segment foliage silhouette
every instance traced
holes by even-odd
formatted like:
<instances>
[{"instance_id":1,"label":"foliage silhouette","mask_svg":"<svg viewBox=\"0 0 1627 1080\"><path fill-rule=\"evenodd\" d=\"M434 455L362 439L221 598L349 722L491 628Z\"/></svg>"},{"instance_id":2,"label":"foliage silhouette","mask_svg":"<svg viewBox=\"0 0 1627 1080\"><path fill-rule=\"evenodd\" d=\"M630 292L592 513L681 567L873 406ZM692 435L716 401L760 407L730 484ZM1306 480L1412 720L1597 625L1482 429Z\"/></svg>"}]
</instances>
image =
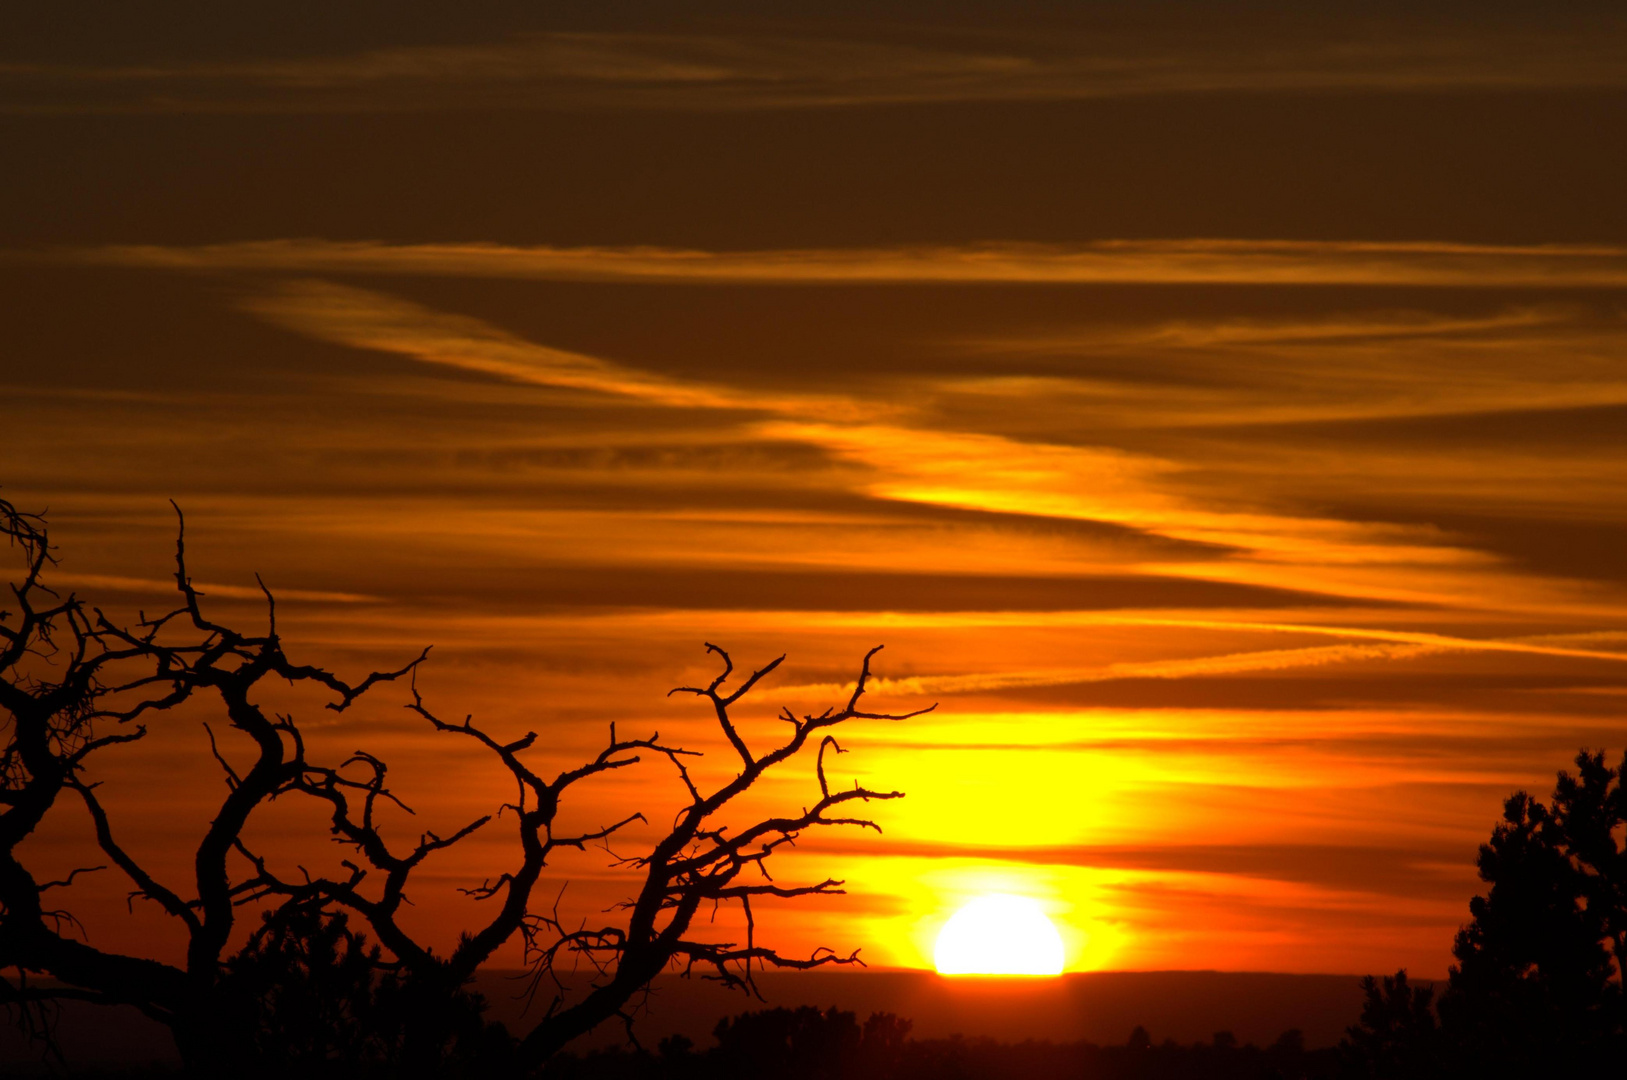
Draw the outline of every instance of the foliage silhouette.
<instances>
[{"instance_id":1,"label":"foliage silhouette","mask_svg":"<svg viewBox=\"0 0 1627 1080\"><path fill-rule=\"evenodd\" d=\"M1367 979L1368 1003L1347 1047L1354 1061L1374 1076L1450 1075L1473 1076L1584 1074L1602 1069L1616 1073L1627 1058L1627 1008L1622 989L1622 965L1627 956L1627 799L1622 784L1624 767L1607 767L1603 754L1581 750L1576 759L1577 773L1560 772L1550 805L1519 791L1505 801L1503 818L1477 856L1480 876L1491 888L1470 902L1471 921L1456 936L1448 984L1438 1004L1438 1027L1428 993L1408 988L1404 971L1380 985Z\"/></svg>"},{"instance_id":2,"label":"foliage silhouette","mask_svg":"<svg viewBox=\"0 0 1627 1080\"><path fill-rule=\"evenodd\" d=\"M739 767L732 780L705 791L685 766L698 751L615 732L595 758L548 778L526 763L537 733L504 742L467 719L445 722L427 706L414 681L428 650L402 667L351 681L288 657L277 632L275 599L265 587L268 630L246 634L210 617L187 571L184 522L175 548L176 608L126 627L72 595L62 598L43 580L55 561L44 520L0 499L0 531L23 556L22 576L11 584L16 611L0 612L0 967L0 995L29 1031L49 1041L52 1010L65 1001L131 1005L170 1027L189 1072L204 1076L298 1072L341 1065L448 1076L475 1066L517 1075L537 1069L576 1036L628 1011L653 977L675 965L750 992L763 966L803 968L859 963L857 952L785 956L758 941L752 899L840 894L841 880L785 885L770 878L765 864L806 830L836 826L878 828L853 807L903 793L832 785L826 751L843 752L831 730L851 720L903 720L931 709L901 714L870 712L861 706L878 646L866 655L846 704L803 716L781 712L791 734L782 742L754 753L729 711L785 659L782 655L726 690L735 668L726 651L708 643L723 669L708 685L675 690L705 699ZM312 759L294 716L270 712L260 684L285 683L323 693L329 710L344 711L375 686L411 680L410 710L432 730L466 740L509 772L517 795L502 807L518 841L515 861L466 893L496 909L443 956L416 939L397 919L414 872L430 857L495 822L489 813L445 835L427 829L406 846L388 836L387 807L411 812L387 784L385 762L364 751L334 765ZM228 792L205 826L188 887L173 890L146 869L123 844L86 771L93 756L146 736L146 722L180 723L181 703L217 708L226 728L202 725ZM535 901L533 891L554 854L601 843L644 816L636 811L602 829L576 834L555 831L558 810L573 786L647 759L670 765L688 800L648 852L616 862L633 873L635 893L617 919L571 927ZM188 943L183 964L103 951L84 941L71 911L47 906L47 895L110 865L183 928ZM311 799L323 806L332 838L354 850L340 877L291 875L249 847L244 830L255 813L274 799ZM481 1022L479 1001L465 990L477 970L511 940L522 944L533 984L552 1004L516 1041ZM20 847L49 813L77 795L107 863L42 883L25 865ZM731 821L738 796L805 750L812 759L819 795L796 813ZM689 937L696 913L725 903L744 910L744 942ZM242 908L270 912L243 952L228 951ZM557 962L583 959L593 976L574 998L553 974ZM349 923L363 922L379 943L370 947Z\"/></svg>"},{"instance_id":3,"label":"foliage silhouette","mask_svg":"<svg viewBox=\"0 0 1627 1080\"><path fill-rule=\"evenodd\" d=\"M350 928L345 912L327 913L315 907L299 906L266 913L262 926L226 967L218 991L236 1010L254 1052L254 1071L273 1077L488 1076L513 1070L514 1043L503 1026L482 1020L485 1004L480 995L461 990L426 997L412 981L387 968L378 947Z\"/></svg>"},{"instance_id":4,"label":"foliage silhouette","mask_svg":"<svg viewBox=\"0 0 1627 1080\"><path fill-rule=\"evenodd\" d=\"M1627 1046L1627 1017L1623 1011L1621 968L1627 925L1627 855L1617 837L1627 820L1620 769L1606 767L1603 754L1584 751L1576 756L1577 775L1560 772L1550 807L1520 791L1506 800L1503 819L1478 855L1479 874L1492 888L1471 902L1472 920L1457 936L1449 985L1440 1005L1442 1021L1464 1060L1481 1069L1526 1067L1567 1072L1623 1062Z\"/></svg>"},{"instance_id":5,"label":"foliage silhouette","mask_svg":"<svg viewBox=\"0 0 1627 1080\"><path fill-rule=\"evenodd\" d=\"M1442 1075L1445 1063L1439 1028L1432 1006L1433 987L1418 987L1409 981L1405 969L1392 976L1363 978L1364 1004L1358 1023L1349 1029L1345 1050L1353 1075L1408 1080Z\"/></svg>"}]
</instances>

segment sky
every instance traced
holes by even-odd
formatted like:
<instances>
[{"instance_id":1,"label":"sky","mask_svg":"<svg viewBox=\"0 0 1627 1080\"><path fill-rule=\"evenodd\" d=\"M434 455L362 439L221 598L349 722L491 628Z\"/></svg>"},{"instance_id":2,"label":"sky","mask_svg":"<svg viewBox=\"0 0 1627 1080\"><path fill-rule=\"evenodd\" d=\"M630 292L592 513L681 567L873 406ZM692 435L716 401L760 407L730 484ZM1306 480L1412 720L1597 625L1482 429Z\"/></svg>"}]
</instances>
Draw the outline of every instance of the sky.
<instances>
[{"instance_id":1,"label":"sky","mask_svg":"<svg viewBox=\"0 0 1627 1080\"><path fill-rule=\"evenodd\" d=\"M1627 694L1627 81L1627 21L1606 7L1223 5L739 5L372 6L128 5L11 12L0 42L0 496L50 513L65 585L125 617L164 606L179 503L195 579L223 618L258 626L262 574L291 654L354 676L434 648L419 683L435 710L540 739L536 759L562 767L597 753L611 723L708 751L701 772L727 780L731 753L695 700L664 694L714 674L713 641L746 668L789 657L739 708L754 747L784 737L779 708L816 712L846 697L864 651L881 643L872 704L929 717L851 725L832 776L908 794L873 809L883 832L808 834L780 865L784 880L845 879L847 894L773 906L757 918L764 939L792 954L831 944L883 967L930 967L934 933L961 903L991 890L1033 897L1062 930L1069 968L1443 973L1475 887L1474 853L1516 787L1545 793L1579 747L1622 749ZM417 814L392 828L455 830L509 795L475 749L426 729L389 686L340 719L291 697L316 753L376 752ZM100 760L104 800L160 876L179 883L223 780L190 713ZM455 891L500 872L515 846L501 820L434 859L411 894L422 933L448 943L479 909ZM177 953L175 932L106 873L74 884L93 941ZM683 793L670 768L652 761L582 790L565 814L590 829L640 809L660 823ZM255 843L288 865L337 865L318 815L279 805L255 819ZM550 869L546 892L585 918L628 893L628 879L593 850ZM34 840L39 859L80 866L88 831L65 807ZM806 759L763 786L754 809L803 807L818 787Z\"/></svg>"}]
</instances>

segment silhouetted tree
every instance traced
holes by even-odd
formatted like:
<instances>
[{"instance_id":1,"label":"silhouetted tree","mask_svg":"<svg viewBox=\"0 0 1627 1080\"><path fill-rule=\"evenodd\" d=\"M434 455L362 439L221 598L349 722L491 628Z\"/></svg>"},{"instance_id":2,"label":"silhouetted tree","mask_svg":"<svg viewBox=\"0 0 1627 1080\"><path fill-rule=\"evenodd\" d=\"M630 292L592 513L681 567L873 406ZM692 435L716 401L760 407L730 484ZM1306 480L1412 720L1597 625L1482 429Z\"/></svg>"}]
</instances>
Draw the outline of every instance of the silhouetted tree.
<instances>
[{"instance_id":1,"label":"silhouetted tree","mask_svg":"<svg viewBox=\"0 0 1627 1080\"><path fill-rule=\"evenodd\" d=\"M383 674L354 689L323 673L297 667L283 657L275 635L249 639L204 621L184 572L183 547L176 548L183 607L129 631L117 626L74 596L60 597L42 579L55 560L43 520L0 499L0 530L23 556L23 577L9 586L17 608L0 618L0 707L5 742L0 754L0 967L18 972L0 989L38 1031L53 1003L66 999L134 1006L171 1027L182 1052L190 1061L221 1063L226 1045L240 1051L245 1033L215 993L240 894L231 885L226 865L249 813L286 781L292 767L281 727L248 700L254 685L268 676L319 682L335 692L341 709ZM84 769L95 752L145 737L140 718L161 713L206 688L221 696L230 723L255 739L260 752L252 768L237 774L195 854L195 896L188 901L159 883L120 846ZM82 800L105 856L131 879L137 896L152 900L185 926L188 941L184 965L104 952L79 939L71 913L47 908L44 895L101 866L76 870L63 880L39 882L20 860L19 847L65 794ZM202 636L175 644L162 636L188 619ZM47 974L65 986L29 985L28 973Z\"/></svg>"},{"instance_id":2,"label":"silhouetted tree","mask_svg":"<svg viewBox=\"0 0 1627 1080\"><path fill-rule=\"evenodd\" d=\"M1350 1028L1345 1046L1346 1056L1355 1075L1395 1080L1441 1076L1445 1063L1437 1021L1432 1006L1433 988L1416 986L1409 982L1406 971L1402 970L1392 977L1365 977L1362 982L1365 998L1358 1024Z\"/></svg>"},{"instance_id":3,"label":"silhouetted tree","mask_svg":"<svg viewBox=\"0 0 1627 1080\"><path fill-rule=\"evenodd\" d=\"M1366 979L1367 1004L1347 1048L1369 1076L1482 1076L1583 1074L1601 1069L1618 1072L1627 1057L1627 1006L1622 987L1622 967L1627 948L1627 796L1622 787L1623 767L1607 767L1603 754L1583 751L1576 757L1577 775L1560 771L1550 806L1520 791L1505 800L1503 819L1478 854L1477 865L1490 890L1470 902L1471 921L1456 935L1448 983L1438 1005L1439 1023L1429 993L1408 986L1404 971L1382 982Z\"/></svg>"},{"instance_id":4,"label":"silhouetted tree","mask_svg":"<svg viewBox=\"0 0 1627 1080\"><path fill-rule=\"evenodd\" d=\"M546 778L526 762L537 735L501 742L471 721L443 722L425 703L414 682L410 707L433 730L471 741L499 761L515 782L515 801L507 805L520 852L515 862L468 892L496 909L443 956L417 940L397 920L410 878L429 857L494 822L488 813L445 836L427 830L405 847L388 839L377 812L383 803L403 805L386 784L386 763L362 751L335 766L312 760L293 716L268 713L257 692L265 679L307 686L328 694L327 708L341 712L376 685L414 676L426 656L353 682L287 658L277 632L275 599L266 591L269 626L264 634L244 634L207 616L186 569L184 530L176 545L177 608L125 628L71 595L61 599L41 579L54 559L43 520L0 500L0 530L23 556L24 569L11 591L18 607L0 622L0 970L14 971L0 992L38 1032L61 1000L130 1004L171 1027L188 1068L201 1075L238 1075L345 1060L427 1072L448 1072L475 1058L521 1072L536 1068L574 1037L617 1015L663 970L703 968L726 985L751 990L754 969L856 963L858 955L821 948L806 957L787 957L757 941L752 899L840 893L840 880L783 885L767 877L766 861L807 829L840 825L877 828L849 805L901 797L896 791L832 787L825 770L826 751L843 752L829 730L852 719L902 720L929 710L890 715L861 709L876 648L867 653L846 704L799 717L784 710L790 736L763 752L751 750L729 710L785 659L774 660L728 690L733 661L713 644L724 670L706 686L676 689L705 699L740 766L733 780L703 791L684 764L699 753L650 738L621 738L612 724L608 745L589 761ZM124 848L85 771L92 754L145 736L140 720L209 699L255 747L251 761L235 760L204 726L227 789L194 853L192 882L180 892L158 881ZM670 762L689 800L649 852L620 862L637 872L636 890L619 920L572 928L534 903L533 890L554 853L607 840L642 814L584 834L554 831L561 802L576 784L638 763L646 755ZM133 897L155 902L186 929L187 949L182 965L101 951L78 939L72 914L48 908L44 896L74 879L40 882L22 863L19 847L65 793L82 802L104 856L134 884ZM479 1003L465 989L475 973L505 942L520 940L537 990L566 956L585 958L595 976L574 1000L557 979L551 1007L513 1045L479 1020ZM247 846L243 831L254 812L272 800L297 796L324 803L332 836L356 851L342 877L292 877ZM819 797L801 811L737 824L727 818L738 796L805 749L812 752ZM736 902L744 911L744 942L702 941L688 936L697 911ZM239 908L271 909L242 954L227 955ZM380 947L370 946L350 927L350 917L365 923Z\"/></svg>"},{"instance_id":5,"label":"silhouetted tree","mask_svg":"<svg viewBox=\"0 0 1627 1080\"><path fill-rule=\"evenodd\" d=\"M1576 757L1577 775L1560 772L1550 807L1520 791L1506 800L1503 818L1478 856L1479 876L1492 887L1470 903L1472 921L1457 934L1449 984L1440 1004L1442 1022L1465 1062L1502 1069L1569 1070L1627 1061L1627 1026L1621 980L1627 924L1627 853L1619 837L1627 819L1620 769L1606 766L1603 753L1582 752Z\"/></svg>"}]
</instances>

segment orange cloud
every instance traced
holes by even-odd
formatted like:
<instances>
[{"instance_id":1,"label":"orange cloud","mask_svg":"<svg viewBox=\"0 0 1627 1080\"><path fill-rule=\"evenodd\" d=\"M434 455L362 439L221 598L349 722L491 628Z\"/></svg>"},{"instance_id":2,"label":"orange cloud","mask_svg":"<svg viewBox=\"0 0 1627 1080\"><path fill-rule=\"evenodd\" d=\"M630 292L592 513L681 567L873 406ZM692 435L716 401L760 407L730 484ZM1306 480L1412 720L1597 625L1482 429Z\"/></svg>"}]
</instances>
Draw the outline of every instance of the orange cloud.
<instances>
[{"instance_id":1,"label":"orange cloud","mask_svg":"<svg viewBox=\"0 0 1627 1080\"><path fill-rule=\"evenodd\" d=\"M1127 283L1171 284L1368 285L1504 288L1619 288L1627 284L1627 249L1612 245L1503 245L1421 242L1190 240L1107 241L1072 245L1031 243L853 249L810 249L726 252L649 247L524 247L495 244L390 244L312 240L279 240L196 246L115 245L60 254L72 261L160 268L261 270L310 273L426 274L554 280L748 283L1012 282L1090 284Z\"/></svg>"}]
</instances>

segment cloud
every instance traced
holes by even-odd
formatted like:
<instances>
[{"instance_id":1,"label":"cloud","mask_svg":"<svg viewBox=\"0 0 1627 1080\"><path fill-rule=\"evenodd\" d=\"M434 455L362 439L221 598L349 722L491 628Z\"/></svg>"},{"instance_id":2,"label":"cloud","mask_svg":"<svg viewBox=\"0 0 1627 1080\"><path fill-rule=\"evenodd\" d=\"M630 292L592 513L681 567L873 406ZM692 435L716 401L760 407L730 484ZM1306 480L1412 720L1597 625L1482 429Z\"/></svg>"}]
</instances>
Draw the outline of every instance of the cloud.
<instances>
[{"instance_id":1,"label":"cloud","mask_svg":"<svg viewBox=\"0 0 1627 1080\"><path fill-rule=\"evenodd\" d=\"M815 447L847 471L829 478L874 499L982 512L1104 523L1166 538L1231 550L1233 557L1188 567L1174 564L1146 569L1166 575L1275 590L1287 579L1306 592L1390 604L1451 604L1468 594L1495 560L1427 526L1355 521L1298 512L1291 507L1234 505L1182 481L1191 464L1157 454L952 429L904 395L870 398L744 389L653 374L610 361L535 343L474 318L434 310L380 293L322 280L276 284L243 300L245 308L269 321L317 339L408 357L420 363L480 373L520 383L586 392L660 408L713 410L733 414L740 439ZM1503 575L1504 606L1548 610L1579 601L1539 581Z\"/></svg>"},{"instance_id":2,"label":"cloud","mask_svg":"<svg viewBox=\"0 0 1627 1080\"><path fill-rule=\"evenodd\" d=\"M985 363L1014 362L1027 372L943 377L934 387L954 410L1047 412L1101 428L1216 428L1580 408L1627 403L1627 323L1619 315L1572 306L1513 307L1473 318L1413 312L1350 312L1322 319L1181 321L1122 327L1098 327L948 343Z\"/></svg>"},{"instance_id":3,"label":"cloud","mask_svg":"<svg viewBox=\"0 0 1627 1080\"><path fill-rule=\"evenodd\" d=\"M874 679L867 685L873 693L927 696L1061 686L1128 679L1175 679L1260 671L1276 671L1364 660L1411 657L1439 650L1435 647L1416 645L1340 645L1293 649L1262 650L1214 656L1116 663L1094 668L994 672ZM793 699L835 697L853 691L854 683L842 684L810 684L777 688L776 693Z\"/></svg>"},{"instance_id":4,"label":"cloud","mask_svg":"<svg viewBox=\"0 0 1627 1080\"><path fill-rule=\"evenodd\" d=\"M358 348L406 355L427 364L457 368L533 385L593 392L668 407L830 415L881 415L893 410L876 404L862 409L843 398L808 394L786 397L658 376L586 355L537 344L468 317L439 312L377 292L321 281L310 280L287 283L244 299L241 306L264 319L310 336Z\"/></svg>"},{"instance_id":5,"label":"cloud","mask_svg":"<svg viewBox=\"0 0 1627 1080\"><path fill-rule=\"evenodd\" d=\"M1300 843L1230 844L1182 844L1003 846L885 839L860 845L822 836L802 842L811 851L929 859L986 860L1026 864L1130 870L1155 873L1231 876L1310 884L1330 889L1409 896L1421 891L1433 897L1460 898L1473 877L1472 847L1450 842L1424 847Z\"/></svg>"},{"instance_id":6,"label":"cloud","mask_svg":"<svg viewBox=\"0 0 1627 1080\"><path fill-rule=\"evenodd\" d=\"M629 397L671 407L738 408L737 396L727 389L682 384L622 368L595 358L531 343L469 318L437 312L374 292L318 281L294 282L245 300L242 306L272 322L308 335L354 347L409 355L425 363L455 367L522 382Z\"/></svg>"},{"instance_id":7,"label":"cloud","mask_svg":"<svg viewBox=\"0 0 1627 1080\"><path fill-rule=\"evenodd\" d=\"M923 283L1218 284L1530 288L1534 289L1627 287L1627 247L1612 245L1502 245L1462 243L1185 239L1104 241L1081 244L991 243L972 245L834 249L792 249L732 252L652 247L564 247L487 244L400 244L315 240L279 240L191 246L116 245L60 252L55 257L77 262L176 269L431 275L552 280L633 281L733 284Z\"/></svg>"},{"instance_id":8,"label":"cloud","mask_svg":"<svg viewBox=\"0 0 1627 1080\"><path fill-rule=\"evenodd\" d=\"M102 574L57 572L51 575L52 583L123 593L177 595L175 581ZM379 597L355 593L317 590L274 588L271 593L277 601L303 601L321 603L358 604L379 602ZM201 596L208 598L265 602L265 593L258 587L193 582L194 586Z\"/></svg>"},{"instance_id":9,"label":"cloud","mask_svg":"<svg viewBox=\"0 0 1627 1080\"><path fill-rule=\"evenodd\" d=\"M1432 25L1425 21L1365 27L1333 22L1295 29L1279 22L1268 34L1222 23L1194 32L1170 32L1171 20L1109 20L1085 18L1041 32L1029 26L972 30L943 27L874 27L850 22L838 31L816 23L723 33L538 31L467 45L397 45L341 54L105 64L17 60L0 65L0 108L9 111L329 111L436 110L501 106L565 109L751 110L933 102L1070 100L1155 94L1344 90L1383 92L1453 89L1585 88L1622 86L1619 20L1587 26Z\"/></svg>"},{"instance_id":10,"label":"cloud","mask_svg":"<svg viewBox=\"0 0 1627 1080\"><path fill-rule=\"evenodd\" d=\"M1418 311L1381 311L1362 314L1275 320L1233 318L1205 321L1182 319L1130 327L1089 327L1073 333L1037 333L1022 337L965 342L966 347L985 353L1008 354L1023 352L1037 354L1073 353L1083 349L1167 349L1200 350L1232 346L1291 345L1356 342L1378 339L1416 340L1421 338L1495 335L1564 323L1576 313L1573 308L1524 306L1488 316L1456 317ZM1487 246L1482 249L1487 255L1506 253L1509 249Z\"/></svg>"},{"instance_id":11,"label":"cloud","mask_svg":"<svg viewBox=\"0 0 1627 1080\"><path fill-rule=\"evenodd\" d=\"M1175 679L1295 669L1374 660L1411 659L1443 652L1491 652L1627 662L1627 651L1592 649L1543 641L1474 639L1435 634L1342 627L1299 627L1296 631L1379 640L1385 644L1341 645L1249 651L1212 656L1121 662L1093 668L990 672L874 679L868 685L873 693L925 696L1061 686L1132 679ZM793 699L833 697L852 693L854 683L840 684L808 684L778 688L776 692ZM1201 620L1181 620L1179 626L1204 626Z\"/></svg>"},{"instance_id":12,"label":"cloud","mask_svg":"<svg viewBox=\"0 0 1627 1080\"><path fill-rule=\"evenodd\" d=\"M1011 517L1095 522L1237 555L1202 567L1164 566L1160 570L1271 588L1287 573L1325 594L1444 606L1484 591L1484 573L1499 565L1496 540L1430 525L1446 507L1464 514L1489 501L1507 507L1507 484L1523 477L1522 500L1568 517L1600 515L1621 478L1617 458L1586 447L1567 457L1557 448L1504 440L1470 455L1433 453L1423 469L1416 453L1382 440L1353 445L1322 428L1322 443L1247 433L1264 426L1627 404L1627 328L1617 315L1572 304L1525 305L1474 315L1406 311L1346 312L1315 319L1217 319L949 341L946 346L1025 373L929 377L843 395L740 388L721 381L676 378L537 343L487 323L333 282L267 283L244 304L261 317L309 336L519 382L669 409L708 409L735 415L717 440L810 448L830 467L802 472L809 482L872 499ZM651 248L558 248L283 241L198 247L115 247L56 254L73 260L195 270L529 276L586 280L739 282L1050 280L1293 282L1570 283L1623 281L1627 250L1619 247L1220 241L1191 241L730 253ZM1603 614L1614 605L1537 574L1503 573L1497 591L1506 610ZM1323 499L1331 477L1347 497L1410 510L1400 523L1375 513L1329 511ZM1183 430L1210 428L1199 444L1171 443Z\"/></svg>"}]
</instances>

